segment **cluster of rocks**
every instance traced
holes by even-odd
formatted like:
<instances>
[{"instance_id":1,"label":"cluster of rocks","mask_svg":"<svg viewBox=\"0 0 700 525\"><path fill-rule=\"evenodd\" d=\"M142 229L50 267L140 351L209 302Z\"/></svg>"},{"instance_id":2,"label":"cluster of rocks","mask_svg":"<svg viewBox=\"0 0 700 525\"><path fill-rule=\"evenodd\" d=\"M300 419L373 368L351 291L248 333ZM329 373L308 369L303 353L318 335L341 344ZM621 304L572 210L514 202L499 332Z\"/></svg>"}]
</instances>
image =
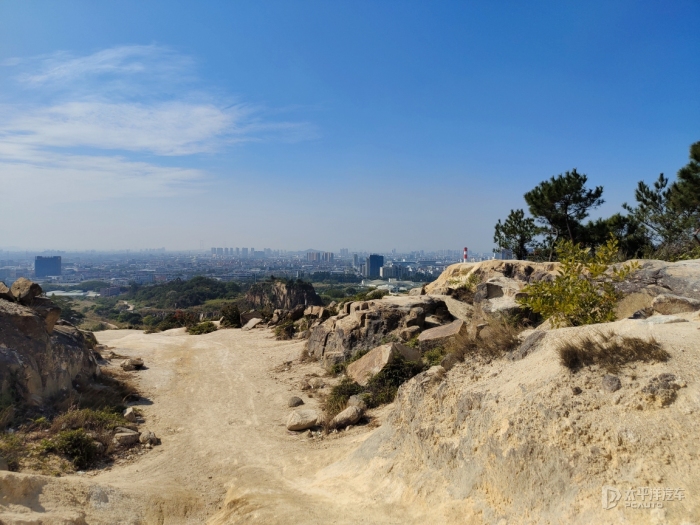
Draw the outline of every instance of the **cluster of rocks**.
<instances>
[{"instance_id":1,"label":"cluster of rocks","mask_svg":"<svg viewBox=\"0 0 700 525\"><path fill-rule=\"evenodd\" d=\"M0 395L12 395L21 397L15 400L31 405L40 405L48 398L70 390L75 383L85 384L99 375L99 368L92 351L96 342L93 336L60 319L60 308L48 298L42 296L43 291L38 284L21 277L15 281L10 288L0 281Z\"/></svg>"},{"instance_id":2,"label":"cluster of rocks","mask_svg":"<svg viewBox=\"0 0 700 525\"><path fill-rule=\"evenodd\" d=\"M263 308L268 307L274 309L292 310L300 305L313 306L323 306L323 301L316 293L311 284L299 281L289 281L277 280L272 282L265 282L257 283L250 288L246 294L246 302L254 308Z\"/></svg>"},{"instance_id":3,"label":"cluster of rocks","mask_svg":"<svg viewBox=\"0 0 700 525\"><path fill-rule=\"evenodd\" d=\"M341 305L338 310L338 314L321 321L312 327L305 351L306 356L322 361L327 368L346 360L363 350L370 350L390 341L410 341L425 331L451 323L454 319L443 299L429 296L405 296L403 297L387 297L381 300L348 302Z\"/></svg>"}]
</instances>

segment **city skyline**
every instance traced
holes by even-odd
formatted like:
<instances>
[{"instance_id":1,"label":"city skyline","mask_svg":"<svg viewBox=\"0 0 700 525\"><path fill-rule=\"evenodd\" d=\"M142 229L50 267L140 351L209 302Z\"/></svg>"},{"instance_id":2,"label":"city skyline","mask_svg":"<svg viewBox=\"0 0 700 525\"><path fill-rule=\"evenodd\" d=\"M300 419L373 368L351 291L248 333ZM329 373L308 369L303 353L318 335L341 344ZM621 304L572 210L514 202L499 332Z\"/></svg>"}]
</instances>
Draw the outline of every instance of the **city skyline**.
<instances>
[{"instance_id":1,"label":"city skyline","mask_svg":"<svg viewBox=\"0 0 700 525\"><path fill-rule=\"evenodd\" d=\"M0 208L0 243L27 249L50 246L71 249L138 249L161 245L173 250L204 248L220 243L298 249L342 243L371 250L470 246L479 251L491 250L494 225L514 208L526 208L522 195L542 181L573 168L588 175L590 186L604 185L604 203L591 217L608 217L633 200L637 181L654 181L662 171L671 178L687 161L688 146L697 140L699 71L694 67L700 4L686 0L664 4L626 1L599 4L419 2L207 2L207 8L163 1L104 3L71 0L0 3L0 188L7 197Z\"/></svg>"}]
</instances>

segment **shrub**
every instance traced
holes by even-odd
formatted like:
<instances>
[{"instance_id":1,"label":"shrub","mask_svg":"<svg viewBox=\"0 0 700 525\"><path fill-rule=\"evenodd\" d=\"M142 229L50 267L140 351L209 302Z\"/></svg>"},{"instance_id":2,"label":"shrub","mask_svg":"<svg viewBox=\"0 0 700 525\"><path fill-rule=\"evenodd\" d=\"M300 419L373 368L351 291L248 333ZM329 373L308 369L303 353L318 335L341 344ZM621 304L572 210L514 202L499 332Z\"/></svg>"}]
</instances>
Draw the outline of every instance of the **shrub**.
<instances>
[{"instance_id":1,"label":"shrub","mask_svg":"<svg viewBox=\"0 0 700 525\"><path fill-rule=\"evenodd\" d=\"M478 326L477 330L457 338L451 347L446 349L446 353L455 353L460 361L467 357L486 360L497 359L516 349L521 344L518 335L522 328L515 320L499 316L485 318Z\"/></svg>"},{"instance_id":2,"label":"shrub","mask_svg":"<svg viewBox=\"0 0 700 525\"><path fill-rule=\"evenodd\" d=\"M560 241L556 249L561 265L557 276L551 281L540 281L526 286L522 289L527 295L519 300L520 304L550 320L555 327L583 325L615 321L615 309L619 296L611 281L621 281L639 267L637 263L622 265L606 273L616 259L618 252L618 241L611 237L607 244L598 248L595 255L591 255L589 248L584 248L569 241Z\"/></svg>"},{"instance_id":3,"label":"shrub","mask_svg":"<svg viewBox=\"0 0 700 525\"><path fill-rule=\"evenodd\" d=\"M401 356L397 356L377 374L369 380L367 385L366 390L370 395L368 404L373 407L392 402L396 396L399 386L422 371L424 367L421 362L407 361Z\"/></svg>"},{"instance_id":4,"label":"shrub","mask_svg":"<svg viewBox=\"0 0 700 525\"><path fill-rule=\"evenodd\" d=\"M234 328L240 328L241 326L240 312L238 306L234 303L223 305L221 310L221 314L223 318L221 322L221 327Z\"/></svg>"},{"instance_id":5,"label":"shrub","mask_svg":"<svg viewBox=\"0 0 700 525\"><path fill-rule=\"evenodd\" d=\"M344 378L341 382L332 388L324 403L324 412L329 420L346 408L348 399L353 395L357 395L362 393L365 391L363 387L349 378Z\"/></svg>"},{"instance_id":6,"label":"shrub","mask_svg":"<svg viewBox=\"0 0 700 525\"><path fill-rule=\"evenodd\" d=\"M424 353L423 357L423 361L427 367L435 366L440 364L447 352L443 347L436 347L428 350Z\"/></svg>"},{"instance_id":7,"label":"shrub","mask_svg":"<svg viewBox=\"0 0 700 525\"><path fill-rule=\"evenodd\" d=\"M92 465L97 457L97 448L92 438L82 429L61 431L56 438L52 441L53 449L58 452L64 454L70 458L77 469L85 469ZM51 444L44 448L50 451Z\"/></svg>"},{"instance_id":8,"label":"shrub","mask_svg":"<svg viewBox=\"0 0 700 525\"><path fill-rule=\"evenodd\" d=\"M196 325L198 321L198 317L195 313L179 310L177 310L173 313L169 314L156 326L156 330L163 331L175 328L188 327Z\"/></svg>"},{"instance_id":9,"label":"shrub","mask_svg":"<svg viewBox=\"0 0 700 525\"><path fill-rule=\"evenodd\" d=\"M288 340L293 338L295 332L295 328L294 321L290 320L287 320L275 327L274 332L276 339L281 340Z\"/></svg>"},{"instance_id":10,"label":"shrub","mask_svg":"<svg viewBox=\"0 0 700 525\"><path fill-rule=\"evenodd\" d=\"M636 337L616 337L609 333L599 333L594 336L586 336L577 340L564 342L558 349L561 364L571 370L576 371L584 366L599 365L609 372L616 372L625 364L636 361L651 362L666 362L670 356L661 346L659 342L653 338L646 340Z\"/></svg>"},{"instance_id":11,"label":"shrub","mask_svg":"<svg viewBox=\"0 0 700 525\"><path fill-rule=\"evenodd\" d=\"M107 409L97 410L86 408L87 409L70 410L60 415L54 419L51 428L52 432L58 432L66 430L71 430L84 429L90 431L101 432L110 431L119 426L128 424L128 421L124 419L122 415L114 410Z\"/></svg>"},{"instance_id":12,"label":"shrub","mask_svg":"<svg viewBox=\"0 0 700 525\"><path fill-rule=\"evenodd\" d=\"M19 460L24 454L24 447L22 441L18 435L2 432L0 434L0 454L8 463L9 470L17 471L19 467Z\"/></svg>"},{"instance_id":13,"label":"shrub","mask_svg":"<svg viewBox=\"0 0 700 525\"><path fill-rule=\"evenodd\" d=\"M191 335L201 335L205 334L210 333L217 330L216 325L210 321L206 321L187 328L187 332Z\"/></svg>"}]
</instances>

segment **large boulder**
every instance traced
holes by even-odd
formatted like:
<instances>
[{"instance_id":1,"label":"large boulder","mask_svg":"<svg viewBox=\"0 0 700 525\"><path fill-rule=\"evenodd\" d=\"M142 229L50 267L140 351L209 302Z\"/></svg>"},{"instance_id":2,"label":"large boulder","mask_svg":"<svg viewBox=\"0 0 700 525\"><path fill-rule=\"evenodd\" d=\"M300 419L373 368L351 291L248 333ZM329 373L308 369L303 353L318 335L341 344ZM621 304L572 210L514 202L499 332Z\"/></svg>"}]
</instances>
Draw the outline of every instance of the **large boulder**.
<instances>
[{"instance_id":1,"label":"large boulder","mask_svg":"<svg viewBox=\"0 0 700 525\"><path fill-rule=\"evenodd\" d=\"M363 417L363 410L358 406L348 406L348 407L335 416L329 425L333 428L343 428L356 423Z\"/></svg>"},{"instance_id":2,"label":"large boulder","mask_svg":"<svg viewBox=\"0 0 700 525\"><path fill-rule=\"evenodd\" d=\"M280 309L291 310L298 306L323 306L323 301L316 293L311 284L299 281L285 281L279 280L272 282L259 282L250 287L246 295L246 302L256 308L271 307L274 309Z\"/></svg>"},{"instance_id":3,"label":"large boulder","mask_svg":"<svg viewBox=\"0 0 700 525\"><path fill-rule=\"evenodd\" d=\"M409 361L419 361L422 355L418 349L406 346L399 343L390 343L375 348L362 357L358 360L348 365L346 369L347 375L360 385L365 386L371 378L377 374L396 358L400 356Z\"/></svg>"},{"instance_id":4,"label":"large boulder","mask_svg":"<svg viewBox=\"0 0 700 525\"><path fill-rule=\"evenodd\" d=\"M661 294L654 298L650 306L657 312L664 315L669 315L700 310L700 300L671 294Z\"/></svg>"},{"instance_id":5,"label":"large boulder","mask_svg":"<svg viewBox=\"0 0 700 525\"><path fill-rule=\"evenodd\" d=\"M13 301L15 301L15 298L10 289L4 282L0 281L0 300Z\"/></svg>"},{"instance_id":6,"label":"large boulder","mask_svg":"<svg viewBox=\"0 0 700 525\"><path fill-rule=\"evenodd\" d=\"M73 382L88 382L99 373L97 363L81 331L74 327L55 325L51 334L47 328L46 319L30 308L17 303L6 301L0 301L0 395L6 395L12 392L21 397L20 401L32 405L40 405L48 398L73 388Z\"/></svg>"},{"instance_id":7,"label":"large boulder","mask_svg":"<svg viewBox=\"0 0 700 525\"><path fill-rule=\"evenodd\" d=\"M458 337L466 335L468 326L462 319L457 319L450 324L430 329L421 333L418 338L419 343L422 353L432 348L441 347L445 348L455 341Z\"/></svg>"},{"instance_id":8,"label":"large boulder","mask_svg":"<svg viewBox=\"0 0 700 525\"><path fill-rule=\"evenodd\" d=\"M286 428L292 431L299 431L308 429L318 425L320 423L320 419L318 413L311 409L298 409L291 413L287 421Z\"/></svg>"},{"instance_id":9,"label":"large boulder","mask_svg":"<svg viewBox=\"0 0 700 525\"><path fill-rule=\"evenodd\" d=\"M41 295L43 291L39 285L23 277L21 277L14 282L11 287L11 293L17 301L24 305L30 305L33 299Z\"/></svg>"}]
</instances>

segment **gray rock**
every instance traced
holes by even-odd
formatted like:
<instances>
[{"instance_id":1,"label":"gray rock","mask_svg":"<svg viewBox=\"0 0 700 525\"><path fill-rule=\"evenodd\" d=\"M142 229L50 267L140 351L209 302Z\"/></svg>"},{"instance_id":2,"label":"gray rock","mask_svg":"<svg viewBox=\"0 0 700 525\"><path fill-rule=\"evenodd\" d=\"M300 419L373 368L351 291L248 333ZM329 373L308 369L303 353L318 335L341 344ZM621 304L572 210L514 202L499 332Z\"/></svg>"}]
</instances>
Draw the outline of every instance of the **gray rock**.
<instances>
[{"instance_id":1,"label":"gray rock","mask_svg":"<svg viewBox=\"0 0 700 525\"><path fill-rule=\"evenodd\" d=\"M309 409L300 409L292 412L287 420L286 429L293 431L297 431L306 430L315 426L319 423L319 417L316 411Z\"/></svg>"},{"instance_id":2,"label":"gray rock","mask_svg":"<svg viewBox=\"0 0 700 525\"><path fill-rule=\"evenodd\" d=\"M605 375L602 380L602 386L604 390L610 393L614 392L620 389L622 385L620 380L617 376L611 375Z\"/></svg>"},{"instance_id":3,"label":"gray rock","mask_svg":"<svg viewBox=\"0 0 700 525\"><path fill-rule=\"evenodd\" d=\"M125 371L131 371L142 368L144 366L144 362L142 358L129 358L121 363L121 368Z\"/></svg>"},{"instance_id":4,"label":"gray rock","mask_svg":"<svg viewBox=\"0 0 700 525\"><path fill-rule=\"evenodd\" d=\"M668 315L695 311L700 309L700 300L690 298L671 294L660 294L652 302L652 308L657 312L664 315Z\"/></svg>"},{"instance_id":5,"label":"gray rock","mask_svg":"<svg viewBox=\"0 0 700 525\"><path fill-rule=\"evenodd\" d=\"M330 426L334 428L343 428L349 425L352 425L358 422L361 418L363 414L363 410L357 406L348 406L347 408L335 416L331 422Z\"/></svg>"},{"instance_id":6,"label":"gray rock","mask_svg":"<svg viewBox=\"0 0 700 525\"><path fill-rule=\"evenodd\" d=\"M146 431L142 432L139 438L139 442L142 444L159 445L161 441L156 435L153 431L144 430Z\"/></svg>"},{"instance_id":7,"label":"gray rock","mask_svg":"<svg viewBox=\"0 0 700 525\"><path fill-rule=\"evenodd\" d=\"M530 334L512 354L508 357L512 360L521 360L535 351L539 348L540 344L546 335L546 332L541 330L535 330Z\"/></svg>"},{"instance_id":8,"label":"gray rock","mask_svg":"<svg viewBox=\"0 0 700 525\"><path fill-rule=\"evenodd\" d=\"M296 396L294 396L289 399L288 403L288 407L296 407L304 404L303 400Z\"/></svg>"},{"instance_id":9,"label":"gray rock","mask_svg":"<svg viewBox=\"0 0 700 525\"><path fill-rule=\"evenodd\" d=\"M418 338L421 350L423 352L438 346L444 347L448 346L458 337L466 334L467 330L467 325L463 320L459 319L447 325L434 328L422 332Z\"/></svg>"},{"instance_id":10,"label":"gray rock","mask_svg":"<svg viewBox=\"0 0 700 525\"><path fill-rule=\"evenodd\" d=\"M417 326L410 326L402 330L398 333L400 338L405 341L409 341L421 333L421 328Z\"/></svg>"},{"instance_id":11,"label":"gray rock","mask_svg":"<svg viewBox=\"0 0 700 525\"><path fill-rule=\"evenodd\" d=\"M128 432L119 432L115 434L113 439L113 443L120 446L127 446L135 444L139 442L140 434L134 431L130 431Z\"/></svg>"},{"instance_id":12,"label":"gray rock","mask_svg":"<svg viewBox=\"0 0 700 525\"><path fill-rule=\"evenodd\" d=\"M572 394L574 395L578 395L582 393L582 389L580 387L576 386L574 387L572 387Z\"/></svg>"},{"instance_id":13,"label":"gray rock","mask_svg":"<svg viewBox=\"0 0 700 525\"><path fill-rule=\"evenodd\" d=\"M47 298L43 297L36 297L31 301L30 308L33 310L44 319L46 326L47 332L51 334L55 325L59 319L61 310L54 302Z\"/></svg>"},{"instance_id":14,"label":"gray rock","mask_svg":"<svg viewBox=\"0 0 700 525\"><path fill-rule=\"evenodd\" d=\"M137 417L135 411L133 407L129 407L124 411L123 415L126 420L130 422L135 422Z\"/></svg>"}]
</instances>

